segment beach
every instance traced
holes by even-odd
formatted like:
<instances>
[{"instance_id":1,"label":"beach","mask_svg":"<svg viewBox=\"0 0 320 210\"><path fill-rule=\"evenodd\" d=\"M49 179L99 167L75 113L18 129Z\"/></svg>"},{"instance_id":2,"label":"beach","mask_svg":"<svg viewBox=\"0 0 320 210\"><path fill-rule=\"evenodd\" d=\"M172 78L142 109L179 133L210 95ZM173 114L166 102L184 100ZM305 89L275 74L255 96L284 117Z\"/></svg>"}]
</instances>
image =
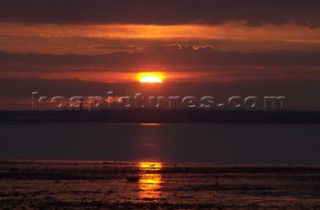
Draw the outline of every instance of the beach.
<instances>
[{"instance_id":1,"label":"beach","mask_svg":"<svg viewBox=\"0 0 320 210\"><path fill-rule=\"evenodd\" d=\"M26 208L47 209L99 209L104 208L111 209L197 209L201 208L210 209L320 209L320 167L314 166L264 165L249 165L215 164L150 163L87 161L47 161L17 160L15 161L0 161L0 205L2 209Z\"/></svg>"}]
</instances>

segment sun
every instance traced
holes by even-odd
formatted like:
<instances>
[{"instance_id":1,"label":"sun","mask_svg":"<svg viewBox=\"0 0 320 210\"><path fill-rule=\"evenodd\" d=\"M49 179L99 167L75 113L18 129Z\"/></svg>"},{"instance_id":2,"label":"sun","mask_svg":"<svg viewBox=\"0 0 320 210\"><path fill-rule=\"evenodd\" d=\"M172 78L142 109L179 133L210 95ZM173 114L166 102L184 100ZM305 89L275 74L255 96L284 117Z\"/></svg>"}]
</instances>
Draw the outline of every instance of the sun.
<instances>
[{"instance_id":1,"label":"sun","mask_svg":"<svg viewBox=\"0 0 320 210\"><path fill-rule=\"evenodd\" d=\"M138 77L138 81L141 83L163 83L163 81L164 77L162 73L154 72L146 72L142 73L139 73Z\"/></svg>"},{"instance_id":2,"label":"sun","mask_svg":"<svg viewBox=\"0 0 320 210\"><path fill-rule=\"evenodd\" d=\"M156 76L145 76L139 80L141 83L162 83L162 79Z\"/></svg>"}]
</instances>

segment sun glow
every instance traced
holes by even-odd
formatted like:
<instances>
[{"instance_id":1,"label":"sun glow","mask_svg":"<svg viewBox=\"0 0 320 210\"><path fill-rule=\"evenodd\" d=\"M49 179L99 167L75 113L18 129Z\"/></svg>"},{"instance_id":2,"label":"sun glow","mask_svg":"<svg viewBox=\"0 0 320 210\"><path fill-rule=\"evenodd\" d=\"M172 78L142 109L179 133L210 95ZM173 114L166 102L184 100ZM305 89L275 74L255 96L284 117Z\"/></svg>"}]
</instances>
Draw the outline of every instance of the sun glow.
<instances>
[{"instance_id":1,"label":"sun glow","mask_svg":"<svg viewBox=\"0 0 320 210\"><path fill-rule=\"evenodd\" d=\"M162 73L158 73L150 72L148 73L141 73L138 75L138 79L140 83L162 83L164 77Z\"/></svg>"}]
</instances>

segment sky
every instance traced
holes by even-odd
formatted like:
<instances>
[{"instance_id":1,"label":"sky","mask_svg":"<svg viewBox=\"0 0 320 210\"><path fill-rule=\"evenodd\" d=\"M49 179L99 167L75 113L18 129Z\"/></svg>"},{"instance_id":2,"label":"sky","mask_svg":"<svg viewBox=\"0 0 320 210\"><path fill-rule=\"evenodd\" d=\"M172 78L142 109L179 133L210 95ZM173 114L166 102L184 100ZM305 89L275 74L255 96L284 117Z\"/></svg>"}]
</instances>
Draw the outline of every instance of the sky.
<instances>
[{"instance_id":1,"label":"sky","mask_svg":"<svg viewBox=\"0 0 320 210\"><path fill-rule=\"evenodd\" d=\"M251 96L285 95L288 99L288 109L307 110L320 110L320 2L313 0L304 1L290 0L275 1L235 0L102 0L30 0L26 1L14 0L1 0L0 5L0 109L5 110L31 109L31 91L38 91L44 95L53 96L60 95L68 97L75 95L106 95L108 91L113 91L117 94L128 95L138 92L153 95L193 95L197 96L210 95L220 98L227 98L234 95ZM160 72L165 76L161 85L139 84L136 77L140 72Z\"/></svg>"}]
</instances>

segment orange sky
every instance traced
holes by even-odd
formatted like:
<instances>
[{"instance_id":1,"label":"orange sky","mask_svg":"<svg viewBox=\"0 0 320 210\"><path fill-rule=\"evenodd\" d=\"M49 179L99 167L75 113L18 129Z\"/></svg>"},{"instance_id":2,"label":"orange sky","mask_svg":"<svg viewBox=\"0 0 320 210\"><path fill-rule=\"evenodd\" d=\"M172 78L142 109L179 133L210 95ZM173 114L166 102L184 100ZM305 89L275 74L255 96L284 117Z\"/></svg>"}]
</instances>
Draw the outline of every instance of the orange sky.
<instances>
[{"instance_id":1,"label":"orange sky","mask_svg":"<svg viewBox=\"0 0 320 210\"><path fill-rule=\"evenodd\" d=\"M266 84L277 82L279 86L287 80L304 80L303 84L313 83L313 87L306 85L310 90L318 89L311 80L320 80L320 43L319 2L306 2L291 0L278 1L274 0L265 1L245 0L241 1L199 0L163 0L159 1L139 0L104 1L84 0L80 1L32 0L27 1L12 0L8 1L0 1L0 81L16 88L11 90L21 97L36 89L40 89L50 82L61 82L65 90L76 91L87 84L101 88L110 85L121 89L125 83L137 84L139 72L160 72L164 75L163 82L168 88L177 83L184 83L187 89L189 83L213 83L222 82L226 84L243 82L237 89L247 88L249 92L257 88L246 85L247 81L256 82L269 80ZM3 90L0 101L15 97ZM294 89L296 85L290 83L286 90ZM305 96L309 91L297 91L301 96ZM55 91L53 84L47 91Z\"/></svg>"},{"instance_id":2,"label":"orange sky","mask_svg":"<svg viewBox=\"0 0 320 210\"><path fill-rule=\"evenodd\" d=\"M135 25L131 24L105 25L70 25L48 24L27 24L0 22L0 49L10 52L28 53L33 52L60 54L70 53L85 54L100 54L104 52L110 53L115 50L100 49L96 46L103 45L109 45L110 47L124 47L131 48L136 46L130 40L140 40L140 44L146 41L144 45L136 47L141 50L147 49L152 46L151 41L160 45L165 42L168 43L199 43L201 44L218 42L225 39L225 45L218 44L217 48L223 50L257 51L280 50L320 50L320 29L310 29L306 27L287 24L283 26L266 25L260 26L248 26L241 22L230 22L219 25L174 25L170 26L154 25ZM269 42L278 42L281 44L275 44L271 47ZM77 41L71 40L76 38Z\"/></svg>"}]
</instances>

